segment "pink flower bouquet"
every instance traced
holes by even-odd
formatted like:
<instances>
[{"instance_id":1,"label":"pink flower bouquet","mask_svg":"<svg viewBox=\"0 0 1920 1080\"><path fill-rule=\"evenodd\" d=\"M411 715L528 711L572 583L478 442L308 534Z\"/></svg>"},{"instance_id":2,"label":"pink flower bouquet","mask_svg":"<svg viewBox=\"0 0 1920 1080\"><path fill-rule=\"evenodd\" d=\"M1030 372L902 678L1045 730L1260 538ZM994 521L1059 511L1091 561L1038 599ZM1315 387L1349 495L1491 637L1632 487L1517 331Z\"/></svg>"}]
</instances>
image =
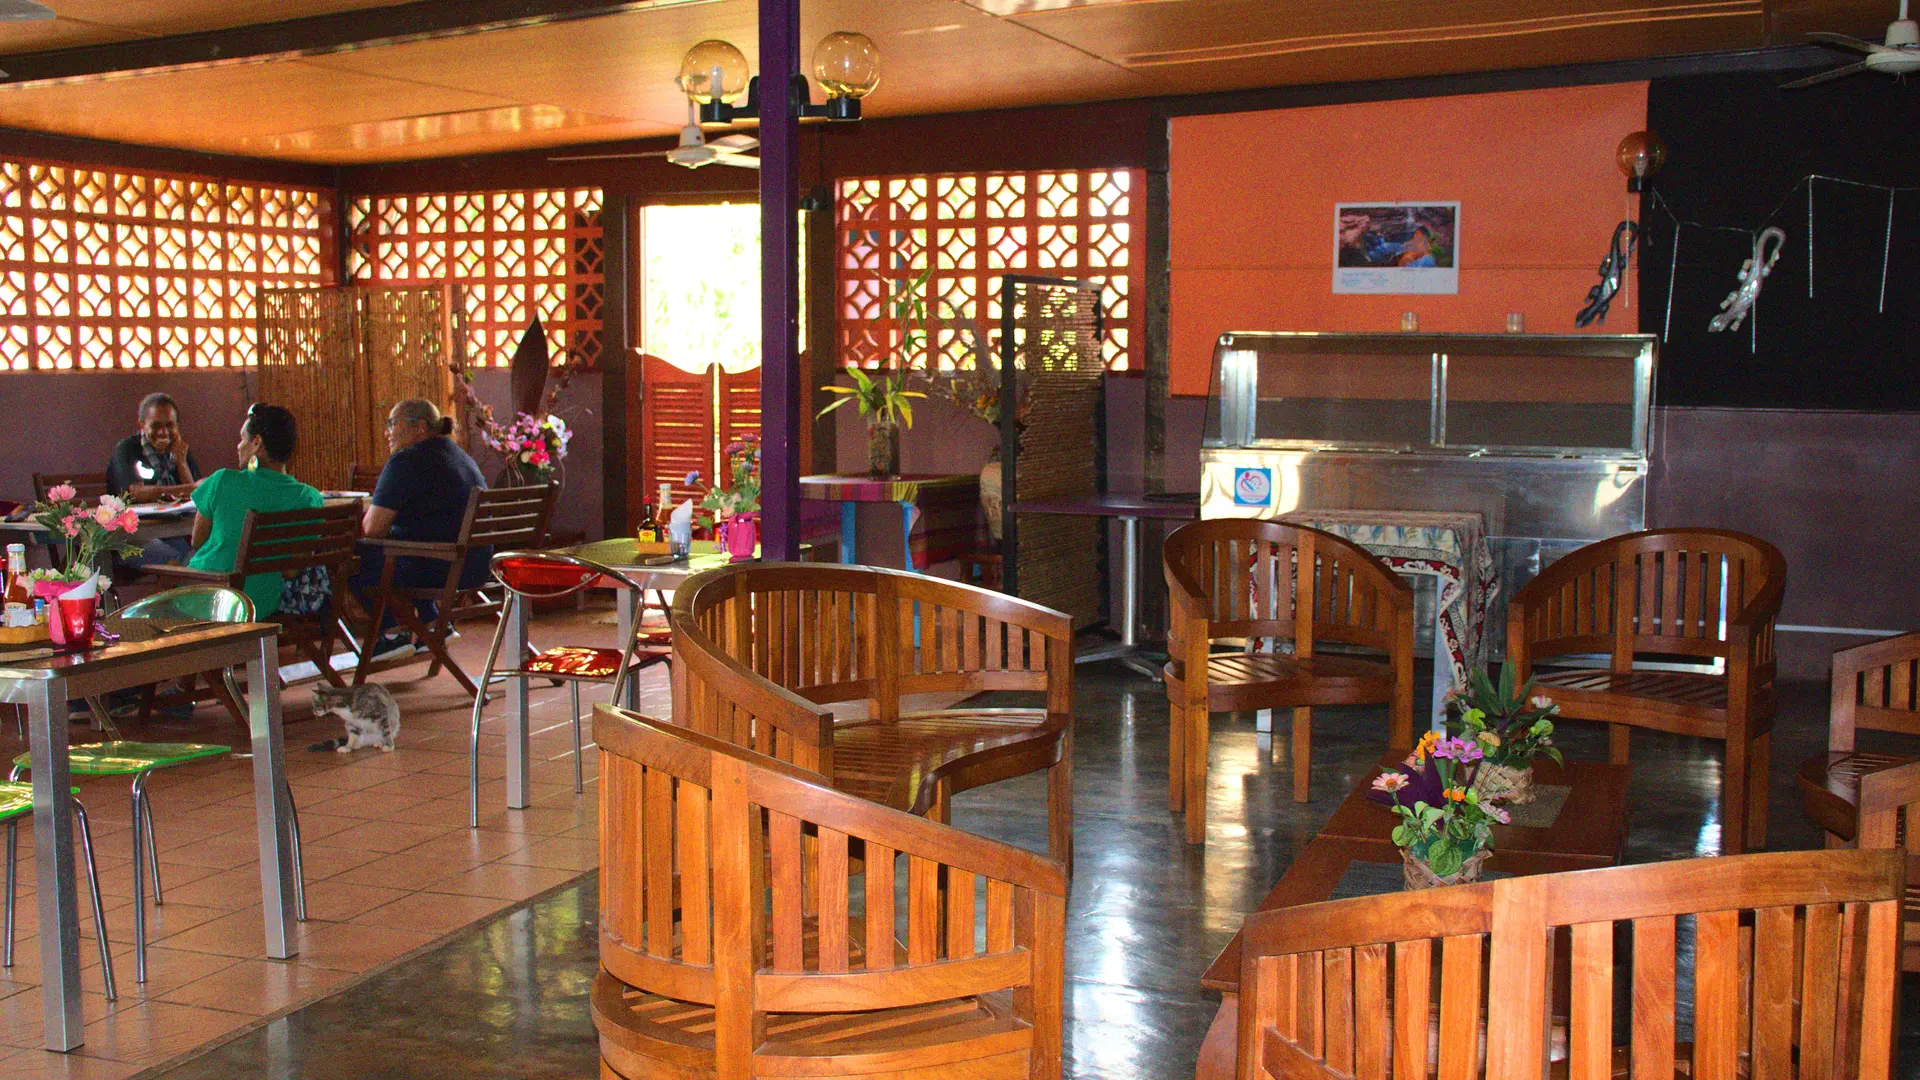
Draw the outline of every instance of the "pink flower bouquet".
<instances>
[{"instance_id":1,"label":"pink flower bouquet","mask_svg":"<svg viewBox=\"0 0 1920 1080\"><path fill-rule=\"evenodd\" d=\"M139 526L139 517L120 497L106 494L91 508L80 501L72 484L59 484L47 491L46 499L33 507L33 518L56 538L65 538L65 567L33 572L36 579L77 584L105 570L104 563L109 556L138 554L141 546L130 539Z\"/></svg>"}]
</instances>

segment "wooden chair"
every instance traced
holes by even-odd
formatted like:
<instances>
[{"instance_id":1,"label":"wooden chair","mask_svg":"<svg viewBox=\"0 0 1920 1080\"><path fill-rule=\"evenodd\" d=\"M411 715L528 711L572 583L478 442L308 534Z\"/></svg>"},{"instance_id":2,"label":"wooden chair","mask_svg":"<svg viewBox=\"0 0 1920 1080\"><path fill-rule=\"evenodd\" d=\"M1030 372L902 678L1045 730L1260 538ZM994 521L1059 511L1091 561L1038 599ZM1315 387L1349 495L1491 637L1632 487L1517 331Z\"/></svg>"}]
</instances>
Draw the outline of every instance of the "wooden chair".
<instances>
[{"instance_id":1,"label":"wooden chair","mask_svg":"<svg viewBox=\"0 0 1920 1080\"><path fill-rule=\"evenodd\" d=\"M1312 711L1313 706L1387 703L1389 707L1388 744L1392 750L1412 747L1413 605L1411 588L1374 556L1339 536L1298 525L1246 519L1218 519L1185 524L1168 535L1162 549L1170 599L1169 662L1164 672L1170 711L1169 809L1184 814L1187 842L1204 843L1210 712L1293 708L1293 799L1308 802ZM1211 653L1214 639L1291 638L1292 653ZM1322 643L1360 646L1386 652L1385 662L1370 657L1320 652Z\"/></svg>"},{"instance_id":2,"label":"wooden chair","mask_svg":"<svg viewBox=\"0 0 1920 1080\"><path fill-rule=\"evenodd\" d=\"M1509 601L1508 654L1520 678L1536 677L1538 692L1559 704L1563 718L1609 723L1611 762L1628 763L1630 730L1639 727L1724 741L1722 853L1733 854L1765 845L1770 739L1774 713L1774 627L1781 605L1786 568L1778 551L1762 539L1719 530L1661 529L1624 535L1582 547L1549 566ZM1541 659L1572 654L1605 654L1608 667L1539 672L1532 669ZM1724 660L1724 674L1652 670L1643 665L1653 659Z\"/></svg>"},{"instance_id":3,"label":"wooden chair","mask_svg":"<svg viewBox=\"0 0 1920 1080\"><path fill-rule=\"evenodd\" d=\"M834 788L945 823L951 795L986 783L1043 770L1048 774L1049 854L1072 866L1071 733L1073 634L1068 616L1012 597L919 574L855 566L765 563L724 567L694 576L676 590L672 611L674 722L829 777ZM1039 708L950 708L902 712L902 697L929 692L962 696L989 690L1045 694ZM837 724L826 704L866 701L866 719Z\"/></svg>"},{"instance_id":4,"label":"wooden chair","mask_svg":"<svg viewBox=\"0 0 1920 1080\"><path fill-rule=\"evenodd\" d=\"M264 513L250 510L245 517L233 571L224 573L175 565L156 565L145 568L165 586L200 584L243 590L246 580L257 573L289 576L314 567L325 567L333 589L327 610L312 614L277 613L266 618L279 626L279 644L293 648L316 666L321 677L334 687L346 684L330 662L336 645L343 643L362 662L366 657L352 637L344 632L341 603L356 566L355 544L359 538L360 522L358 506L343 505ZM205 677L210 695L218 697L239 723L246 723L245 711L216 678ZM152 704L144 702L142 719ZM193 700L203 700L205 695L196 693Z\"/></svg>"},{"instance_id":5,"label":"wooden chair","mask_svg":"<svg viewBox=\"0 0 1920 1080\"><path fill-rule=\"evenodd\" d=\"M1386 894L1257 913L1245 921L1238 1021L1238 1075L1243 1078L1386 1080L1387 1076L1471 1080L1533 1080L1550 1074L1580 1080L1689 1076L1695 1080L1842 1077L1884 1080L1892 1075L1904 865L1896 852L1816 851L1701 859L1524 877L1419 892ZM1676 1042L1676 997L1687 981L1693 983L1692 1042ZM1555 981L1569 985L1569 1015L1556 1019L1551 1002ZM1554 956L1570 948L1570 970L1556 974Z\"/></svg>"},{"instance_id":6,"label":"wooden chair","mask_svg":"<svg viewBox=\"0 0 1920 1080\"><path fill-rule=\"evenodd\" d=\"M599 705L593 733L601 748L600 968L590 999L605 1078L745 1079L763 1076L870 1076L900 1080L965 1077L971 1080L1056 1080L1061 1071L1066 876L1058 862L825 787L818 775L688 729ZM897 861L904 856L906 888L896 899Z\"/></svg>"},{"instance_id":7,"label":"wooden chair","mask_svg":"<svg viewBox=\"0 0 1920 1080\"><path fill-rule=\"evenodd\" d=\"M72 485L76 490L76 495L79 500L92 501L108 493L108 479L106 473L36 473L32 474L36 499L44 501L48 490L63 483Z\"/></svg>"},{"instance_id":8,"label":"wooden chair","mask_svg":"<svg viewBox=\"0 0 1920 1080\"><path fill-rule=\"evenodd\" d=\"M372 493L376 488L384 466L366 466L356 462L350 465L345 490Z\"/></svg>"},{"instance_id":9,"label":"wooden chair","mask_svg":"<svg viewBox=\"0 0 1920 1080\"><path fill-rule=\"evenodd\" d=\"M1920 671L1920 631L1888 638L1836 652L1832 659L1828 752L1804 761L1795 775L1806 812L1828 835L1828 847L1844 846L1855 841L1861 812L1860 784L1864 775L1920 761L1920 756L1861 751L1856 748L1856 732L1861 729L1920 735L1920 691L1914 679Z\"/></svg>"},{"instance_id":10,"label":"wooden chair","mask_svg":"<svg viewBox=\"0 0 1920 1080\"><path fill-rule=\"evenodd\" d=\"M498 550L539 548L543 542L557 491L552 485L473 490L458 535L452 542L405 541L388 538L363 538L361 542L382 547L386 555L363 640L369 643L376 639L385 614L389 612L427 648L431 659L426 677L432 678L443 666L467 693L479 695L475 684L449 653L447 643L454 621L480 616L497 617L504 608L504 595L490 595L478 589L461 589L460 579L469 551L485 546ZM430 587L404 587L392 583L396 558L419 557L447 563L445 581ZM438 615L430 622L420 617L414 605L421 600L435 604ZM362 685L370 671L365 662L356 669L354 685ZM377 666L377 670L387 670L413 662L412 656Z\"/></svg>"}]
</instances>

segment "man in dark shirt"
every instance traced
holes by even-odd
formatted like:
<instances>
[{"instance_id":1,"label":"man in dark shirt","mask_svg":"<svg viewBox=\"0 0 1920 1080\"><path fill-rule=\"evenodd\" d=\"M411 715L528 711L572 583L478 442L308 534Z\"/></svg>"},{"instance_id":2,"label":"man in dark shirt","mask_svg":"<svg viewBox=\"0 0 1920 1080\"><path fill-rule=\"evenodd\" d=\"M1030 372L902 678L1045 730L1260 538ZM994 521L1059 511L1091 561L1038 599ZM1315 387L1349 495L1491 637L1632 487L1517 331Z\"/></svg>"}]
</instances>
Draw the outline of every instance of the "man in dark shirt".
<instances>
[{"instance_id":1,"label":"man in dark shirt","mask_svg":"<svg viewBox=\"0 0 1920 1080\"><path fill-rule=\"evenodd\" d=\"M115 445L106 469L108 491L132 502L172 501L190 496L202 473L180 431L177 405L168 394L155 392L144 397L138 408L138 430ZM186 537L148 540L140 554L122 561L132 567L182 561L190 551Z\"/></svg>"},{"instance_id":2,"label":"man in dark shirt","mask_svg":"<svg viewBox=\"0 0 1920 1080\"><path fill-rule=\"evenodd\" d=\"M472 490L487 486L474 460L449 438L453 425L430 400L410 398L393 406L386 427L391 456L384 467L363 518L363 532L367 537L426 542L450 542L458 537ZM445 583L447 563L417 556L402 556L395 559L393 584L400 587L433 588ZM352 583L362 605L372 610L370 591L380 583L385 554L377 545L360 545L361 566ZM487 579L491 548L471 548L458 581L462 588L476 588ZM396 638L384 637L376 645L376 654L386 653L401 644ZM420 604L420 616L427 621L438 615L431 604ZM382 631L392 626L390 616Z\"/></svg>"}]
</instances>

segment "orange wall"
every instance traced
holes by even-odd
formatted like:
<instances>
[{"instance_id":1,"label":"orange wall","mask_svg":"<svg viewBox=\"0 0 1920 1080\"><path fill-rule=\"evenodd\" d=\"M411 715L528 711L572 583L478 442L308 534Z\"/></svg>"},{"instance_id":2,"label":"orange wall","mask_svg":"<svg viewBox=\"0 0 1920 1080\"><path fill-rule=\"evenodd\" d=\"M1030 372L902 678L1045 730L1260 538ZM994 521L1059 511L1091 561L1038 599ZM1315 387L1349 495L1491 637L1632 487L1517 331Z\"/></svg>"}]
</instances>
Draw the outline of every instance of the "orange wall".
<instances>
[{"instance_id":1,"label":"orange wall","mask_svg":"<svg viewBox=\"0 0 1920 1080\"><path fill-rule=\"evenodd\" d=\"M1415 311L1423 332L1501 332L1509 312L1522 312L1528 332L1570 333L1616 224L1635 210L1613 156L1620 137L1645 126L1647 83L1637 83L1175 118L1171 128L1171 393L1206 395L1214 340L1226 331L1397 331L1404 311ZM1335 295L1331 292L1334 210L1337 201L1460 201L1458 295ZM1599 331L1637 331L1637 292L1628 282Z\"/></svg>"}]
</instances>

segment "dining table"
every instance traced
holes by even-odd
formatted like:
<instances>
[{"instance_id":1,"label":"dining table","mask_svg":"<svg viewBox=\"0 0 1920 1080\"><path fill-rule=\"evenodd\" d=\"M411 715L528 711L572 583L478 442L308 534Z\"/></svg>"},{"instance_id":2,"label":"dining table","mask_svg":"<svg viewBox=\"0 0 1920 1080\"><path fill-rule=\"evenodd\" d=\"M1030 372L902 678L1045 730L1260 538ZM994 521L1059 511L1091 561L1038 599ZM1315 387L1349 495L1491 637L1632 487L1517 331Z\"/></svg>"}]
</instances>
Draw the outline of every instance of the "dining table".
<instances>
[{"instance_id":1,"label":"dining table","mask_svg":"<svg viewBox=\"0 0 1920 1080\"><path fill-rule=\"evenodd\" d=\"M70 1051L83 1043L79 930L69 758L69 701L204 672L244 667L252 758L265 954L283 960L296 954L290 795L286 783L280 696L275 675L278 664L277 626L271 623L201 624L156 628L150 633L123 632L116 640L98 639L91 649L69 650L45 645L0 651L0 700L26 707L32 785L34 842L42 972L44 1044L48 1050Z\"/></svg>"}]
</instances>

